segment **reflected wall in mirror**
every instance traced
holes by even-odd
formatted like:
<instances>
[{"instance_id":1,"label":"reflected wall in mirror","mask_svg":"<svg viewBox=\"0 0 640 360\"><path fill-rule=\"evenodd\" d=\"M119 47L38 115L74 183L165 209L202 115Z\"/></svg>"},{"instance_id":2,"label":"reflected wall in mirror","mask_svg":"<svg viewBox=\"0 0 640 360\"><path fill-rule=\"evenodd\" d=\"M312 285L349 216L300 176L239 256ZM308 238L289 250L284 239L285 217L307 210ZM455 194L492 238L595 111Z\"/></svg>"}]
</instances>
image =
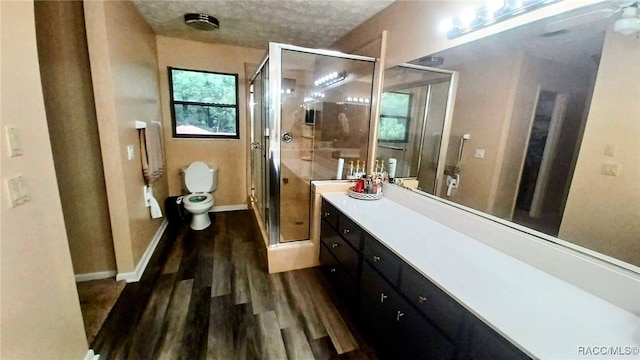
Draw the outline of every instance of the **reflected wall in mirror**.
<instances>
[{"instance_id":1,"label":"reflected wall in mirror","mask_svg":"<svg viewBox=\"0 0 640 360\"><path fill-rule=\"evenodd\" d=\"M447 195L446 187L441 187L436 195L483 212L508 220L560 239L555 241L570 247L595 251L597 256L637 272L640 265L640 69L640 38L613 32L613 24L619 17L609 10L613 4L605 2L517 28L413 61L416 65L435 56L443 58L445 63L438 68L457 71L458 83L446 163L447 171L459 174L458 186ZM466 133L469 140L461 140Z\"/></svg>"},{"instance_id":2,"label":"reflected wall in mirror","mask_svg":"<svg viewBox=\"0 0 640 360\"><path fill-rule=\"evenodd\" d=\"M455 77L453 72L413 65L405 64L385 70L383 90L380 102L380 113L376 157L385 163L385 168L390 172L390 177L403 178L407 187L413 181L420 190L435 195L441 186L441 181L444 171L444 154L440 148L445 147L448 137L451 120L449 106L454 97Z\"/></svg>"}]
</instances>

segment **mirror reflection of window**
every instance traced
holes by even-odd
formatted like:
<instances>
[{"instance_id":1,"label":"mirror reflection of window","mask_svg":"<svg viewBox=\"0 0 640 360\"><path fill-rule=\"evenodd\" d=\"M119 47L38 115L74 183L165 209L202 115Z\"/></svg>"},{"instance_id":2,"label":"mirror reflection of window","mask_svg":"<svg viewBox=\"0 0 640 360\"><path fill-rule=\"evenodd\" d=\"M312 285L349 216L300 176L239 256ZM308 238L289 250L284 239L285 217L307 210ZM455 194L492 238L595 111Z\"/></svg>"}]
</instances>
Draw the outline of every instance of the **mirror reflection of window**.
<instances>
[{"instance_id":1,"label":"mirror reflection of window","mask_svg":"<svg viewBox=\"0 0 640 360\"><path fill-rule=\"evenodd\" d=\"M386 92L381 95L380 118L378 141L383 142L406 143L408 140L410 120L411 102L412 98L411 94L390 92Z\"/></svg>"}]
</instances>

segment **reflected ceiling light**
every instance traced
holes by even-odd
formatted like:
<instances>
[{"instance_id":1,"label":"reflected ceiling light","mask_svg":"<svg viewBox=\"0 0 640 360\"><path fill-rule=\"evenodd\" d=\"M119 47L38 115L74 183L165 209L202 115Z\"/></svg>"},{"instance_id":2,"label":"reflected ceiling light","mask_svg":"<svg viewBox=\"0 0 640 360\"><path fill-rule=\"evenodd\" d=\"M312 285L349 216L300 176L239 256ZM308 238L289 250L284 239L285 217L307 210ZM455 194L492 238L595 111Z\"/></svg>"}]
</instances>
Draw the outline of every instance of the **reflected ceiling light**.
<instances>
[{"instance_id":1,"label":"reflected ceiling light","mask_svg":"<svg viewBox=\"0 0 640 360\"><path fill-rule=\"evenodd\" d=\"M458 18L452 19L447 19L441 22L441 30L447 33L448 38L452 39L471 32L528 12L553 3L561 1L562 0L488 0L485 6L477 9L468 9L463 11Z\"/></svg>"},{"instance_id":2,"label":"reflected ceiling light","mask_svg":"<svg viewBox=\"0 0 640 360\"><path fill-rule=\"evenodd\" d=\"M334 84L345 79L345 72L333 72L319 79L314 82L315 86L319 86L324 87Z\"/></svg>"},{"instance_id":3,"label":"reflected ceiling light","mask_svg":"<svg viewBox=\"0 0 640 360\"><path fill-rule=\"evenodd\" d=\"M198 13L188 13L184 15L184 20L187 25L195 29L205 31L211 31L219 29L219 23L218 19L212 16L206 14Z\"/></svg>"},{"instance_id":4,"label":"reflected ceiling light","mask_svg":"<svg viewBox=\"0 0 640 360\"><path fill-rule=\"evenodd\" d=\"M351 103L368 104L370 103L370 100L368 98L356 97L346 97L345 100L345 102Z\"/></svg>"},{"instance_id":5,"label":"reflected ceiling light","mask_svg":"<svg viewBox=\"0 0 640 360\"><path fill-rule=\"evenodd\" d=\"M638 17L638 7L633 6L622 9L622 17L614 23L614 31L621 34L626 35L631 35L635 33L640 32L640 17Z\"/></svg>"}]
</instances>

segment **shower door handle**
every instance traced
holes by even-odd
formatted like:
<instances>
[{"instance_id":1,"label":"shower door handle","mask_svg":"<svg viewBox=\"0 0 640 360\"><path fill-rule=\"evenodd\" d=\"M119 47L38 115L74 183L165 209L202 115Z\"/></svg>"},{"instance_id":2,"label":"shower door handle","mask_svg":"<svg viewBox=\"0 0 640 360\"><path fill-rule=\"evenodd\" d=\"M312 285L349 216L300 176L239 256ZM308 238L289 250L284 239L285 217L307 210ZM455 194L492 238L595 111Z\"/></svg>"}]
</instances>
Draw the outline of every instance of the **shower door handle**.
<instances>
[{"instance_id":1,"label":"shower door handle","mask_svg":"<svg viewBox=\"0 0 640 360\"><path fill-rule=\"evenodd\" d=\"M263 144L262 144L258 142L253 142L250 144L251 148L256 149L260 149L264 148Z\"/></svg>"}]
</instances>

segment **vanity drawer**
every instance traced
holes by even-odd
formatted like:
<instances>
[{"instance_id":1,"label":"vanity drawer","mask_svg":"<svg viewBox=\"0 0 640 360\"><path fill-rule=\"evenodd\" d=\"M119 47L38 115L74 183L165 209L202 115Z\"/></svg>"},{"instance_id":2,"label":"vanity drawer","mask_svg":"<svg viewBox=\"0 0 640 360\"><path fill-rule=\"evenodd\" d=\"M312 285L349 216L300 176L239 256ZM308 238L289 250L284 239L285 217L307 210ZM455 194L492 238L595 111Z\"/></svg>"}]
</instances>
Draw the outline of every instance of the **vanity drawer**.
<instances>
[{"instance_id":1,"label":"vanity drawer","mask_svg":"<svg viewBox=\"0 0 640 360\"><path fill-rule=\"evenodd\" d=\"M400 268L402 262L396 255L375 239L366 234L364 237L365 241L363 253L365 259L389 281L395 286L398 284Z\"/></svg>"},{"instance_id":2,"label":"vanity drawer","mask_svg":"<svg viewBox=\"0 0 640 360\"><path fill-rule=\"evenodd\" d=\"M321 241L340 263L353 279L357 279L358 262L359 258L358 252L334 230L325 222L322 222L321 229Z\"/></svg>"},{"instance_id":3,"label":"vanity drawer","mask_svg":"<svg viewBox=\"0 0 640 360\"><path fill-rule=\"evenodd\" d=\"M340 214L338 221L338 232L347 240L353 245L355 249L360 249L361 236L362 232L359 226L357 225L343 214Z\"/></svg>"},{"instance_id":4,"label":"vanity drawer","mask_svg":"<svg viewBox=\"0 0 640 360\"><path fill-rule=\"evenodd\" d=\"M458 336L463 317L466 310L453 299L421 274L408 265L403 265L401 273L400 286L400 290L419 311L431 320L447 335L453 340Z\"/></svg>"},{"instance_id":5,"label":"vanity drawer","mask_svg":"<svg viewBox=\"0 0 640 360\"><path fill-rule=\"evenodd\" d=\"M323 271L332 284L334 289L345 302L350 306L354 306L356 297L357 287L356 281L351 277L340 263L329 250L324 243L320 243L320 262Z\"/></svg>"},{"instance_id":6,"label":"vanity drawer","mask_svg":"<svg viewBox=\"0 0 640 360\"><path fill-rule=\"evenodd\" d=\"M321 217L326 221L335 229L337 229L338 225L338 217L339 211L332 205L325 200L322 201Z\"/></svg>"}]
</instances>

